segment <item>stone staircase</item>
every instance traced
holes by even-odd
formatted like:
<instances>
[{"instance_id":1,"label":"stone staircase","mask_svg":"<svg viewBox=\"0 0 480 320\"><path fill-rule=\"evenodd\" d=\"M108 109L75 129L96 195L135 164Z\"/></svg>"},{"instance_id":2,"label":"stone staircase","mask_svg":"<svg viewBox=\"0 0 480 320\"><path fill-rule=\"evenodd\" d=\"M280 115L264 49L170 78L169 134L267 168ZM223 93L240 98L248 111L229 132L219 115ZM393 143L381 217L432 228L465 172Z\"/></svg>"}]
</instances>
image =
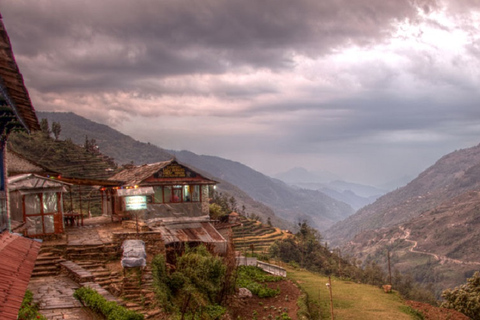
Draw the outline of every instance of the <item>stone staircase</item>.
<instances>
[{"instance_id":1,"label":"stone staircase","mask_svg":"<svg viewBox=\"0 0 480 320\"><path fill-rule=\"evenodd\" d=\"M146 320L153 318L158 319L162 314L161 310L153 305L155 298L153 287L153 278L151 269L148 265L140 274L140 268L127 268L124 273L109 270L105 265L110 261L118 260L120 264L120 256L117 247L112 244L105 244L103 245L74 245L59 247L48 246L42 247L36 261L32 277L40 277L55 276L61 274L61 265L63 264L64 271L72 263L85 270L93 275L93 281L89 285L99 286L111 293L119 299L125 307L143 314Z\"/></svg>"},{"instance_id":2,"label":"stone staircase","mask_svg":"<svg viewBox=\"0 0 480 320\"><path fill-rule=\"evenodd\" d=\"M76 261L81 261L85 260L92 261L105 261L118 259L120 256L118 251L118 247L113 244L105 244L101 245L82 245L68 246L65 251L65 258L69 260Z\"/></svg>"},{"instance_id":3,"label":"stone staircase","mask_svg":"<svg viewBox=\"0 0 480 320\"><path fill-rule=\"evenodd\" d=\"M55 276L60 273L60 262L66 261L62 257L62 250L55 247L44 247L42 246L39 254L36 260L34 269L32 273L32 277L40 277Z\"/></svg>"},{"instance_id":4,"label":"stone staircase","mask_svg":"<svg viewBox=\"0 0 480 320\"><path fill-rule=\"evenodd\" d=\"M123 281L122 293L121 297L124 299L126 308L143 314L146 319L155 317L161 314L161 310L159 308L155 308L153 302L155 301L155 297L153 287L153 278L150 266L148 266L141 271L137 268L127 269Z\"/></svg>"},{"instance_id":5,"label":"stone staircase","mask_svg":"<svg viewBox=\"0 0 480 320\"><path fill-rule=\"evenodd\" d=\"M94 277L96 283L103 287L107 289L113 284L121 285L122 281L122 275L115 271L111 271L105 267L105 263L101 261L82 260L80 261L75 261L76 263L92 273Z\"/></svg>"}]
</instances>

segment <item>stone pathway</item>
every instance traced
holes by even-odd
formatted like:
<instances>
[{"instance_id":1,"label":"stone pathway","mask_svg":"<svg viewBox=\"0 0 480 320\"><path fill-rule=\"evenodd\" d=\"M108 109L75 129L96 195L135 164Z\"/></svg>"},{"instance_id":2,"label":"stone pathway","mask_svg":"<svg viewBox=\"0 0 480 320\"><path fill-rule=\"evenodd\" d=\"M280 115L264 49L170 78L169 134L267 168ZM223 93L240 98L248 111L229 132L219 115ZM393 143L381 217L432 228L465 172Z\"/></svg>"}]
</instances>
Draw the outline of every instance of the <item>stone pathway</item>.
<instances>
[{"instance_id":1,"label":"stone pathway","mask_svg":"<svg viewBox=\"0 0 480 320\"><path fill-rule=\"evenodd\" d=\"M97 319L94 314L84 308L80 302L73 297L73 293L80 286L66 276L58 276L56 277L51 277L33 278L29 284L28 289L32 291L34 296L34 302L39 303L39 312L43 315L52 320L67 319L75 320L88 319Z\"/></svg>"}]
</instances>

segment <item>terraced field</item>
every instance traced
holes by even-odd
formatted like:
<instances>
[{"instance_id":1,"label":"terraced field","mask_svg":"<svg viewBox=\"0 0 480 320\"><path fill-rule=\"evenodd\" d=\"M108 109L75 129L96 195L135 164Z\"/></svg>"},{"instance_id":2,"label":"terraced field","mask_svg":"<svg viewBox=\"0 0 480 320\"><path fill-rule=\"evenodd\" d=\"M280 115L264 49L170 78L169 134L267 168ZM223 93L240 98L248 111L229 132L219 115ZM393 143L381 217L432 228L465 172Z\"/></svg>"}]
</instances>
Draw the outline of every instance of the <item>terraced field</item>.
<instances>
[{"instance_id":1,"label":"terraced field","mask_svg":"<svg viewBox=\"0 0 480 320\"><path fill-rule=\"evenodd\" d=\"M241 225L233 228L233 237L236 250L251 253L251 245L253 245L254 253L259 253L268 252L268 248L277 240L283 239L292 236L292 235L277 228L262 224L260 221L252 220L242 217L240 221Z\"/></svg>"}]
</instances>

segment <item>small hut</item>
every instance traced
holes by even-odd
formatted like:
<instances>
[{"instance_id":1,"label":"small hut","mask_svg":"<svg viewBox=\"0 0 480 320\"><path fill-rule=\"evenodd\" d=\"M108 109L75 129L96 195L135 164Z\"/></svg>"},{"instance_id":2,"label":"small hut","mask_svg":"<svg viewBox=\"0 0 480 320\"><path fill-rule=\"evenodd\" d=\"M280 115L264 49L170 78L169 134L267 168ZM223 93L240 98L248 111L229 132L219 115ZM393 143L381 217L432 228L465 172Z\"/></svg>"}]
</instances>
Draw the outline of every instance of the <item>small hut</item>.
<instances>
[{"instance_id":1,"label":"small hut","mask_svg":"<svg viewBox=\"0 0 480 320\"><path fill-rule=\"evenodd\" d=\"M31 237L36 237L62 233L64 232L63 207L62 194L67 191L68 184L51 178L45 177L35 174L23 174L8 178L11 217L12 223L16 222L25 225L22 229L24 234Z\"/></svg>"},{"instance_id":2,"label":"small hut","mask_svg":"<svg viewBox=\"0 0 480 320\"><path fill-rule=\"evenodd\" d=\"M170 219L205 216L209 216L209 196L216 182L205 177L172 159L168 161L129 167L113 176L109 180L122 182L118 187L105 187L101 189L104 194L103 211L114 216L128 216L134 213L140 213L139 218L146 220L155 218Z\"/></svg>"},{"instance_id":3,"label":"small hut","mask_svg":"<svg viewBox=\"0 0 480 320\"><path fill-rule=\"evenodd\" d=\"M185 244L194 246L203 243L213 251L219 253L226 253L227 243L225 239L210 223L209 210L210 195L216 182L205 177L173 159L172 160L139 166L131 166L111 177L111 180L122 182L120 186L114 187L105 187L101 189L104 194L103 199L104 212L120 217L133 217L146 223L150 229L161 233L163 241L168 251L173 253L183 249Z\"/></svg>"}]
</instances>

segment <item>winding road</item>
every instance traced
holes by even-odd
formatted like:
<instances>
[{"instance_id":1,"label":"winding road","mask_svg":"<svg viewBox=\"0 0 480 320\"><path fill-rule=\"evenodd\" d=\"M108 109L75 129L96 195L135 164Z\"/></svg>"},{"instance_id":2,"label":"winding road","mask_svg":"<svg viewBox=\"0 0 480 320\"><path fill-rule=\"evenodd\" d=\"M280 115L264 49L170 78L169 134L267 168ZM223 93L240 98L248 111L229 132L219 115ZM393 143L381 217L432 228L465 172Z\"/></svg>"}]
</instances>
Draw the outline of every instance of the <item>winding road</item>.
<instances>
[{"instance_id":1,"label":"winding road","mask_svg":"<svg viewBox=\"0 0 480 320\"><path fill-rule=\"evenodd\" d=\"M413 240L408 239L410 235L410 230L406 229L402 226L399 226L399 228L404 234L402 238L403 239L408 242L413 244L409 251L413 253L423 254L432 256L438 261L442 264L447 263L461 264L470 265L480 265L480 262L476 262L464 261L456 259L452 259L445 256L440 256L436 254L428 252L423 251L415 250L418 244L418 242Z\"/></svg>"}]
</instances>

